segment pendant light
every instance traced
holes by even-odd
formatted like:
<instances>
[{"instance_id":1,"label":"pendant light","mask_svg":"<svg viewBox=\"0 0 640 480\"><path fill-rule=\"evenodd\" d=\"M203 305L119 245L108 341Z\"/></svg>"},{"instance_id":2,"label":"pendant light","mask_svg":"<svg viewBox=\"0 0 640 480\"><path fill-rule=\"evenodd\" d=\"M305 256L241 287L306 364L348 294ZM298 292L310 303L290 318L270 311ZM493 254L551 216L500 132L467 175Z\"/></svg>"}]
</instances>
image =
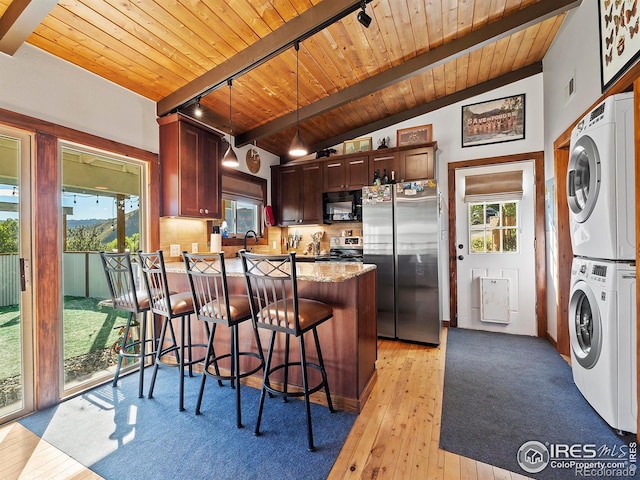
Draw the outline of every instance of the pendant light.
<instances>
[{"instance_id":1,"label":"pendant light","mask_svg":"<svg viewBox=\"0 0 640 480\"><path fill-rule=\"evenodd\" d=\"M299 157L307 154L308 150L300 135L299 128L299 55L299 41L295 41L296 59L296 119L297 117L296 126L296 133L290 145L289 155Z\"/></svg>"},{"instance_id":2,"label":"pendant light","mask_svg":"<svg viewBox=\"0 0 640 480\"><path fill-rule=\"evenodd\" d=\"M222 159L222 165L227 167L231 167L235 168L239 166L239 162L237 157L232 147L232 108L232 99L231 95L232 83L232 79L228 79L229 93L229 122L230 126L229 141L229 146Z\"/></svg>"}]
</instances>

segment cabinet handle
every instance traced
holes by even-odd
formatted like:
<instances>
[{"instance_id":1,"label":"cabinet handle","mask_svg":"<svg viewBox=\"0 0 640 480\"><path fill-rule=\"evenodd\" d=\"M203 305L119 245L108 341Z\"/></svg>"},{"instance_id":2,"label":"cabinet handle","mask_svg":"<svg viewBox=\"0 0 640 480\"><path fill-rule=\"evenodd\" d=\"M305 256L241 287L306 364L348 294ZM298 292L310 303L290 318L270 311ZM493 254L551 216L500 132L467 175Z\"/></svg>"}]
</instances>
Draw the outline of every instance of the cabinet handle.
<instances>
[{"instance_id":1,"label":"cabinet handle","mask_svg":"<svg viewBox=\"0 0 640 480\"><path fill-rule=\"evenodd\" d=\"M199 210L200 215L201 214L205 213L204 212L202 208L200 209Z\"/></svg>"},{"instance_id":2,"label":"cabinet handle","mask_svg":"<svg viewBox=\"0 0 640 480\"><path fill-rule=\"evenodd\" d=\"M350 161L349 163L350 165L363 164L364 162L364 160L359 160L357 161Z\"/></svg>"},{"instance_id":3,"label":"cabinet handle","mask_svg":"<svg viewBox=\"0 0 640 480\"><path fill-rule=\"evenodd\" d=\"M390 160L394 158L395 157L391 156L386 156L388 157L380 157L374 158L374 163L375 161Z\"/></svg>"},{"instance_id":4,"label":"cabinet handle","mask_svg":"<svg viewBox=\"0 0 640 480\"><path fill-rule=\"evenodd\" d=\"M204 211L205 214L208 214L209 213L208 209L205 208Z\"/></svg>"},{"instance_id":5,"label":"cabinet handle","mask_svg":"<svg viewBox=\"0 0 640 480\"><path fill-rule=\"evenodd\" d=\"M327 168L337 167L341 166L341 163L337 163L333 164L327 164Z\"/></svg>"}]
</instances>

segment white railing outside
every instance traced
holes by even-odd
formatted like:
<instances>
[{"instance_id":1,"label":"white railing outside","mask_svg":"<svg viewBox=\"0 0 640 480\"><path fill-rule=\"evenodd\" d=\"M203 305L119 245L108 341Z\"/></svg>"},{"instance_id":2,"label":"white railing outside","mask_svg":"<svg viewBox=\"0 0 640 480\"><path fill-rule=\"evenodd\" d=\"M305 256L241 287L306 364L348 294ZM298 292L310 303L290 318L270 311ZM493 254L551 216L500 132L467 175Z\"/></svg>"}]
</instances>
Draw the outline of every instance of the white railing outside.
<instances>
[{"instance_id":1,"label":"white railing outside","mask_svg":"<svg viewBox=\"0 0 640 480\"><path fill-rule=\"evenodd\" d=\"M88 297L103 299L110 296L104 272L99 253L89 252L68 252L63 254L63 294L67 296ZM18 305L20 296L19 259L18 254L0 254L0 306Z\"/></svg>"}]
</instances>

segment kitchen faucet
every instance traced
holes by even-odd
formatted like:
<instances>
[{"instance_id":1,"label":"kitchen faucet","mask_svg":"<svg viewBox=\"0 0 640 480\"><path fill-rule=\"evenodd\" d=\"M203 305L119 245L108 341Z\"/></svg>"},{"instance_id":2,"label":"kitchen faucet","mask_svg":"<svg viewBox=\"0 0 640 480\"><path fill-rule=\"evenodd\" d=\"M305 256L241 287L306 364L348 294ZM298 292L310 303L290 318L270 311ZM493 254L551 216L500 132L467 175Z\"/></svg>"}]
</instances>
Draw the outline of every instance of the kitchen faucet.
<instances>
[{"instance_id":1,"label":"kitchen faucet","mask_svg":"<svg viewBox=\"0 0 640 480\"><path fill-rule=\"evenodd\" d=\"M253 230L249 230L245 233L244 240L244 250L247 251L247 240L250 236L250 234L253 234L253 237L255 237L255 242L256 246L259 242L259 239L257 233Z\"/></svg>"}]
</instances>

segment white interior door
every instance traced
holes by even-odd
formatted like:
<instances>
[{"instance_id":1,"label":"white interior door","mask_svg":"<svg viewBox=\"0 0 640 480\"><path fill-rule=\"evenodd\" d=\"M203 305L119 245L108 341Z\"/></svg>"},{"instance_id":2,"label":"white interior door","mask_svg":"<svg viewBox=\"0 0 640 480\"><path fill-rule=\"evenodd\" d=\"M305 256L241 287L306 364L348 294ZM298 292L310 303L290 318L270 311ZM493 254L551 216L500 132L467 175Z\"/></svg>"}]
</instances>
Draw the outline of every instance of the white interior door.
<instances>
[{"instance_id":1,"label":"white interior door","mask_svg":"<svg viewBox=\"0 0 640 480\"><path fill-rule=\"evenodd\" d=\"M456 231L458 326L464 328L537 336L535 272L535 256L534 161L456 170ZM511 197L492 196L465 201L465 176L470 175L491 174L522 169L523 188L522 198L518 200Z\"/></svg>"}]
</instances>

